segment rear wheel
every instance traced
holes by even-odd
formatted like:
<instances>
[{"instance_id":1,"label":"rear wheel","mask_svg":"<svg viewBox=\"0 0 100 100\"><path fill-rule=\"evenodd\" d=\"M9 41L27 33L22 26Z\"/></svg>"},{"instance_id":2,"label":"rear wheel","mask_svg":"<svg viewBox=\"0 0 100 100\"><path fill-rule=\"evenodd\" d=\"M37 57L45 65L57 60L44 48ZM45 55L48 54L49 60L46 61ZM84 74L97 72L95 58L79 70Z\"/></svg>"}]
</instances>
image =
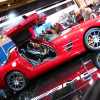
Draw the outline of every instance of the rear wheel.
<instances>
[{"instance_id":1,"label":"rear wheel","mask_svg":"<svg viewBox=\"0 0 100 100\"><path fill-rule=\"evenodd\" d=\"M26 86L27 82L26 84L26 79L23 74L17 71L12 71L14 72L11 72L7 75L6 80L8 88L13 91L16 92L23 90Z\"/></svg>"},{"instance_id":2,"label":"rear wheel","mask_svg":"<svg viewBox=\"0 0 100 100\"><path fill-rule=\"evenodd\" d=\"M100 28L92 28L88 30L85 35L84 40L86 41L84 41L87 48L91 50L100 50Z\"/></svg>"}]
</instances>

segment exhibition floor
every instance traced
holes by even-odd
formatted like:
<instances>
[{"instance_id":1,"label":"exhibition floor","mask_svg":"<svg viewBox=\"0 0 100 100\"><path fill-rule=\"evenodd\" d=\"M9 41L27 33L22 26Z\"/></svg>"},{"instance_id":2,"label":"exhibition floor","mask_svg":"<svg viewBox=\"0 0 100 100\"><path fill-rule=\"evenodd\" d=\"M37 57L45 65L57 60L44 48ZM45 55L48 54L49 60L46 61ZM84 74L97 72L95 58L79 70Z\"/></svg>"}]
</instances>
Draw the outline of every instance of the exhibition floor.
<instances>
[{"instance_id":1,"label":"exhibition floor","mask_svg":"<svg viewBox=\"0 0 100 100\"><path fill-rule=\"evenodd\" d=\"M95 67L93 66L95 66L92 61L89 53L85 54L85 56L80 56L68 63L65 63L59 66L58 69L56 69L52 70L45 74L35 79L35 83L34 80L29 84L27 88L15 95L11 95L8 93L7 92L8 96L7 100L13 100L16 96L16 100L81 100L85 92L93 83L91 83L92 77L96 72L97 71ZM78 82L76 77L77 77L80 76L88 72L89 75L83 78L83 82L79 87L78 84L82 81L78 80ZM72 87L67 84L68 82L72 84L74 83L74 87ZM83 70L82 72L82 68L84 70L85 68L85 73ZM92 64L92 67L89 66ZM77 75L76 73L78 73L78 76ZM72 89L75 88L75 90ZM74 98L78 97L77 98L77 99ZM90 80L90 84L89 82Z\"/></svg>"}]
</instances>

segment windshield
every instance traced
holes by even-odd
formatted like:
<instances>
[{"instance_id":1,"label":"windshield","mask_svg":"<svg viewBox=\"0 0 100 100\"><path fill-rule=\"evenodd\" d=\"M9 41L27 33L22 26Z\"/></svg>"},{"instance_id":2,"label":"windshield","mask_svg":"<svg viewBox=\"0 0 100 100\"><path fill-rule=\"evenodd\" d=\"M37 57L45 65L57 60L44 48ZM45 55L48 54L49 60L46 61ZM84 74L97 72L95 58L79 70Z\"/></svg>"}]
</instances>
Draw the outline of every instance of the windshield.
<instances>
[{"instance_id":1,"label":"windshield","mask_svg":"<svg viewBox=\"0 0 100 100\"><path fill-rule=\"evenodd\" d=\"M4 65L7 61L9 53L10 50L15 47L15 45L11 39L4 35L0 35L0 66Z\"/></svg>"}]
</instances>

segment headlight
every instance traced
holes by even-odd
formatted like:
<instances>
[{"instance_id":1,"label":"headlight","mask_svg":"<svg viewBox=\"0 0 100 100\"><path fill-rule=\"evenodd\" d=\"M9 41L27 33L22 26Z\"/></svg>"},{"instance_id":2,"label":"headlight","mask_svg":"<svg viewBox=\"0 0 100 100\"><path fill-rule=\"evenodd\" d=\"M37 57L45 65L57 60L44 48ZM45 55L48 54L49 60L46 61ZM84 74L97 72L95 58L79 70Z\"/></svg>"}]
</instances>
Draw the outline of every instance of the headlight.
<instances>
[{"instance_id":1,"label":"headlight","mask_svg":"<svg viewBox=\"0 0 100 100\"><path fill-rule=\"evenodd\" d=\"M12 65L12 67L16 67L16 62L13 62Z\"/></svg>"}]
</instances>

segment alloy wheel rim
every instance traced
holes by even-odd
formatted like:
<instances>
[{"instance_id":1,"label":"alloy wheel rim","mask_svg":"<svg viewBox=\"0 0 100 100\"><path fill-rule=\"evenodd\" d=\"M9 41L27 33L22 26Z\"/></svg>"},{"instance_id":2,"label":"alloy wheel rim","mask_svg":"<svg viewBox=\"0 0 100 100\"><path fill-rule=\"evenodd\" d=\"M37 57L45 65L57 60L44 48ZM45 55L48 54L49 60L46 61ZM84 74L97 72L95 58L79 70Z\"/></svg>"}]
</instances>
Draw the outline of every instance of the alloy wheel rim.
<instances>
[{"instance_id":1,"label":"alloy wheel rim","mask_svg":"<svg viewBox=\"0 0 100 100\"><path fill-rule=\"evenodd\" d=\"M87 38L86 41L89 47L95 49L100 49L100 30L99 29L97 30L93 30L90 32L89 33L86 38Z\"/></svg>"},{"instance_id":2,"label":"alloy wheel rim","mask_svg":"<svg viewBox=\"0 0 100 100\"><path fill-rule=\"evenodd\" d=\"M20 73L15 72L11 74L10 74L7 81L8 85L11 89L15 91L19 91L23 89L25 85L25 81L22 74Z\"/></svg>"}]
</instances>

